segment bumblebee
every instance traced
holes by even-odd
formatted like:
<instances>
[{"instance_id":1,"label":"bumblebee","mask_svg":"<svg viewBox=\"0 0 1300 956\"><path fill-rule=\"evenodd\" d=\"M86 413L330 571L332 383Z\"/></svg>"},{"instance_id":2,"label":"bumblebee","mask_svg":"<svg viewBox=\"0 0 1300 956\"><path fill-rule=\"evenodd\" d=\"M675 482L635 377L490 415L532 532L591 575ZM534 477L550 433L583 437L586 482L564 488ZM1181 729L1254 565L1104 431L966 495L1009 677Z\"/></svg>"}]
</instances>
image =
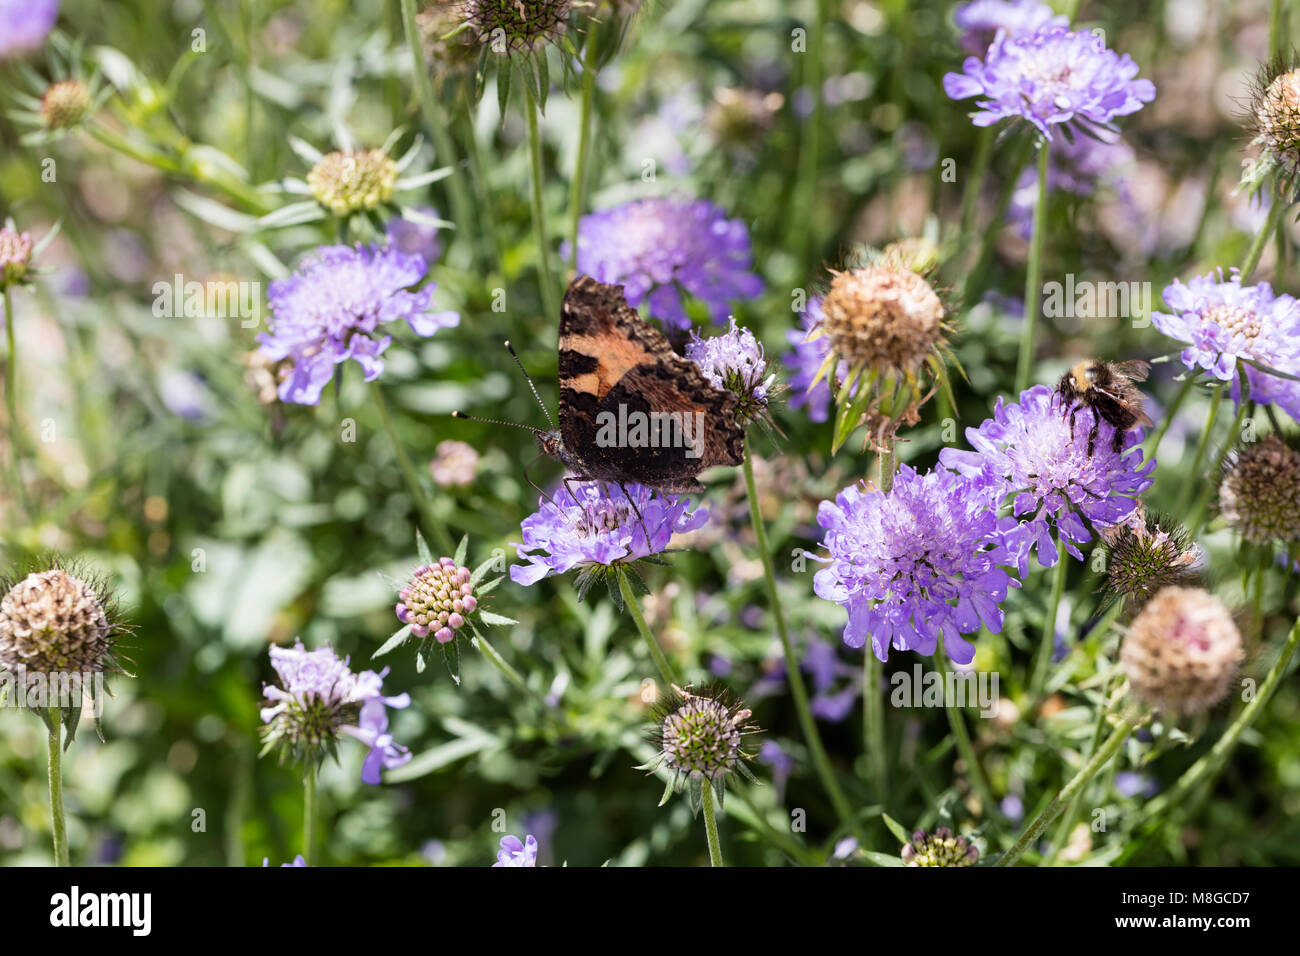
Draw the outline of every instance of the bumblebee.
<instances>
[{"instance_id":1,"label":"bumblebee","mask_svg":"<svg viewBox=\"0 0 1300 956\"><path fill-rule=\"evenodd\" d=\"M1092 456L1101 420L1109 422L1114 428L1112 447L1117 454L1121 450L1125 432L1139 425L1151 426L1152 421L1143 408L1143 395L1133 383L1146 380L1151 366L1146 361L1110 362L1086 360L1078 363L1062 376L1056 389L1062 401L1063 415L1069 413L1072 436L1079 409L1086 406L1094 411L1094 422L1088 437L1087 453Z\"/></svg>"}]
</instances>

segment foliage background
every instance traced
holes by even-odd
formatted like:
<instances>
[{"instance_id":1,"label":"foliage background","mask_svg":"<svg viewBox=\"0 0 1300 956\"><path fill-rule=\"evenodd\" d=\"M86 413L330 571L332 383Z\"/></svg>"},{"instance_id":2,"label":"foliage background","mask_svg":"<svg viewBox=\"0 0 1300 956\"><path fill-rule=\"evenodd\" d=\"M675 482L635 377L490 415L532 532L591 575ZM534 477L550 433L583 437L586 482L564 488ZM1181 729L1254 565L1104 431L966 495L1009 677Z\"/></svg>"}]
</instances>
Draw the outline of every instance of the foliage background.
<instances>
[{"instance_id":1,"label":"foliage background","mask_svg":"<svg viewBox=\"0 0 1300 956\"><path fill-rule=\"evenodd\" d=\"M360 663L393 631L392 593L377 571L399 576L414 564L413 506L354 368L318 408L259 405L240 364L255 335L232 320L155 318L152 285L172 277L265 279L240 239L186 212L183 194L222 199L184 176L166 176L80 135L30 149L0 120L0 207L34 235L63 220L37 290L16 297L24 416L56 428L27 475L34 520L0 530L4 564L47 550L82 555L113 576L137 632L128 651L137 679L116 681L101 743L84 731L66 763L73 861L138 865L251 865L288 860L299 850L302 804L298 771L256 757L259 700L270 642L332 643ZM830 0L822 70L828 79L813 209L796 202L810 56L791 53L791 32L811 22L814 2L676 0L648 5L621 56L601 74L589 206L598 209L641 194L709 197L749 224L767 295L736 310L775 356L785 352L794 290L815 288L850 249L956 224L975 137L964 106L945 99L939 78L962 61L946 3ZM599 592L580 605L566 579L526 588L504 583L490 605L522 623L496 642L540 695L562 690L559 706L545 712L467 652L459 688L439 666L417 675L410 652L392 654L388 686L414 695L394 730L418 754L405 782L371 789L359 784L359 746L323 774L326 864L485 864L493 859L501 810L510 833L538 833L545 863L687 864L704 860L704 839L682 799L656 809L661 786L632 767L646 757L640 683L652 670L630 622ZM60 23L69 34L123 52L149 85L111 98L105 111L153 143L212 145L246 166L254 183L304 173L287 134L326 149L339 122L375 146L396 126L419 127L396 4L230 0L67 0ZM1232 191L1247 146L1236 98L1268 49L1268 2L1082 4L1074 22L1099 27L1157 83L1157 100L1124 125L1138 158L1130 201L1053 202L1046 274L1164 283L1238 261L1262 215ZM437 498L441 516L471 539L471 565L510 545L537 500L523 473L535 450L527 433L449 420L453 408L540 425L541 415L499 343L510 337L552 404L556 321L537 299L523 122L516 107L501 121L490 87L472 123L490 202L476 211L502 255L488 271L468 264L465 233L443 233L448 252L434 270L441 306L462 311L461 327L391 348L384 382L408 447L426 461L438 439L466 439L485 456L475 485ZM648 577L652 623L697 682L717 657L730 661L726 684L743 695L779 667L737 473L712 481L710 528ZM1132 863L1300 864L1300 699L1292 680L1279 693L1203 806L1135 856ZM753 704L758 721L798 764L784 792L768 785L729 799L722 835L730 863L825 862L839 833L807 759L788 695L782 688ZM815 503L870 469L854 441L829 461L829 428L783 409L780 447L758 439L760 485L779 556L816 544ZM977 424L1012 383L1025 243L1004 229L990 268L968 287L955 349L970 379L956 385L961 427ZM1087 699L1072 682L1044 712L970 721L998 799L1019 798L1027 815L1069 775L1064 759L1092 731ZM977 817L941 711L886 709L894 765L887 811L907 827L933 825L944 807L961 826ZM45 863L49 857L42 726L28 715L0 711L0 857L7 865ZM1151 357L1170 348L1153 329L1100 321L1046 330L1034 380L1050 382L1080 357ZM1047 598L1040 570L1011 599L1005 636L982 638L977 665L1001 673L1003 697L1018 701ZM863 763L860 708L822 733L860 818L856 833L864 848L897 853ZM716 144L700 117L716 89L743 85L784 94L775 126L740 150ZM554 89L545 114L548 213L556 246L567 228L577 99ZM1092 675L1114 647L1088 636L1097 578L1080 565L1069 578L1071 677ZM796 633L838 643L842 611L811 599L811 566L781 581ZM1139 766L1154 745L1131 742L1123 765L1166 787L1217 735L1222 709L1198 737ZM1110 832L1088 834L1077 858L1099 864L1116 860L1141 798L1108 788L1097 804L1112 811ZM1190 402L1169 434L1151 498L1158 505L1194 476L1180 470L1179 442L1195 441L1206 405ZM944 437L936 404L900 448L904 462L932 464ZM261 237L286 265L327 237L309 225ZM1206 538L1224 599L1243 604L1226 534ZM1295 617L1295 590L1270 594L1265 631L1276 642ZM1011 157L998 150L983 210L987 218ZM1247 672L1259 674L1272 660L1269 643L1252 646ZM1165 371L1150 388L1157 407L1174 395ZM207 53L189 55L194 28L206 29ZM807 833L791 833L792 809L807 810ZM508 289L508 311L491 311L495 288ZM1276 252L1268 250L1260 278L1278 276ZM57 181L41 181L43 158L57 161ZM849 672L861 667L861 653L839 649ZM529 470L537 481L559 477L546 462ZM956 159L957 182L942 180L945 158ZM426 198L447 215L441 183ZM911 670L914 658L899 654L886 668ZM644 160L655 160L655 182L642 181Z\"/></svg>"}]
</instances>

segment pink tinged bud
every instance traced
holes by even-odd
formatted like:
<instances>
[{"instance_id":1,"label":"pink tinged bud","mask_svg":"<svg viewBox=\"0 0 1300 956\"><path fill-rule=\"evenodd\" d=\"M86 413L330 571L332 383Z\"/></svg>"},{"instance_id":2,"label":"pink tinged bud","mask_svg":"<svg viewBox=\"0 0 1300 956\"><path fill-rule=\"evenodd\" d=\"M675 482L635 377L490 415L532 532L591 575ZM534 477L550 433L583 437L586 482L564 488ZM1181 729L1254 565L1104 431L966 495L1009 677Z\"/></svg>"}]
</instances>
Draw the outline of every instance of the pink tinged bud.
<instances>
[{"instance_id":1,"label":"pink tinged bud","mask_svg":"<svg viewBox=\"0 0 1300 956\"><path fill-rule=\"evenodd\" d=\"M460 629L465 623L463 616L458 613L452 613L448 619L448 624L454 629Z\"/></svg>"},{"instance_id":2,"label":"pink tinged bud","mask_svg":"<svg viewBox=\"0 0 1300 956\"><path fill-rule=\"evenodd\" d=\"M477 600L472 596L466 596L462 602L464 612L471 613L477 609Z\"/></svg>"},{"instance_id":3,"label":"pink tinged bud","mask_svg":"<svg viewBox=\"0 0 1300 956\"><path fill-rule=\"evenodd\" d=\"M454 633L451 629L444 627L436 632L434 636L439 643L448 643L453 639Z\"/></svg>"},{"instance_id":4,"label":"pink tinged bud","mask_svg":"<svg viewBox=\"0 0 1300 956\"><path fill-rule=\"evenodd\" d=\"M468 583L471 577L471 573L468 568L461 567L459 570L457 577L459 583L464 584Z\"/></svg>"},{"instance_id":5,"label":"pink tinged bud","mask_svg":"<svg viewBox=\"0 0 1300 956\"><path fill-rule=\"evenodd\" d=\"M408 623L408 611L406 606L399 602L395 607L395 612L398 619L404 623Z\"/></svg>"},{"instance_id":6,"label":"pink tinged bud","mask_svg":"<svg viewBox=\"0 0 1300 956\"><path fill-rule=\"evenodd\" d=\"M428 636L429 630L426 626L419 624L412 624L412 634L418 637L423 638Z\"/></svg>"}]
</instances>

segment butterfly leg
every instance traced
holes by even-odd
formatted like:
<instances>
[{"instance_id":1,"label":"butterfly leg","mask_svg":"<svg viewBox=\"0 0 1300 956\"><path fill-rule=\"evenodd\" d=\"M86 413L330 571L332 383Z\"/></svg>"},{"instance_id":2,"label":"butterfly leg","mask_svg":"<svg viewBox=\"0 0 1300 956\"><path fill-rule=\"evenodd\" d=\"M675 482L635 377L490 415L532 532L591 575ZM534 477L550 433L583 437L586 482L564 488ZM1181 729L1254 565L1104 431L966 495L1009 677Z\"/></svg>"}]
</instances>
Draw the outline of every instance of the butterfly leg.
<instances>
[{"instance_id":1,"label":"butterfly leg","mask_svg":"<svg viewBox=\"0 0 1300 956\"><path fill-rule=\"evenodd\" d=\"M633 509L637 516L644 534L647 548L650 548L650 538L642 515L635 501L631 496L624 483L620 481L618 484L626 499Z\"/></svg>"}]
</instances>

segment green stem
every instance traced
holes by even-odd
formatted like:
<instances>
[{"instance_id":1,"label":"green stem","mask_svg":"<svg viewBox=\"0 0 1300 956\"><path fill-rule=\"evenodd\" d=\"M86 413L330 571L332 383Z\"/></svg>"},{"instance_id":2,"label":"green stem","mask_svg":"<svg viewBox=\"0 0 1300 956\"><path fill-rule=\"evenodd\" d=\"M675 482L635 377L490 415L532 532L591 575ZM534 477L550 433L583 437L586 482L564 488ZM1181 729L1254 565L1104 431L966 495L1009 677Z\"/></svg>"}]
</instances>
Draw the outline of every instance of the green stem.
<instances>
[{"instance_id":1,"label":"green stem","mask_svg":"<svg viewBox=\"0 0 1300 956\"><path fill-rule=\"evenodd\" d=\"M1200 483L1201 492L1197 495L1195 506L1188 524L1189 535L1193 537L1201 530L1209 513L1210 501L1218 486L1218 478L1222 473L1224 463L1241 434L1242 424L1249 413L1253 415L1254 403L1248 399L1249 384L1246 377L1244 363L1239 363L1239 373L1241 384L1241 391L1236 414L1228 435L1216 458L1208 480Z\"/></svg>"},{"instance_id":2,"label":"green stem","mask_svg":"<svg viewBox=\"0 0 1300 956\"><path fill-rule=\"evenodd\" d=\"M70 865L63 792L62 765L61 712L56 706L48 709L49 722L48 751L48 765L49 793L55 866L66 867Z\"/></svg>"},{"instance_id":3,"label":"green stem","mask_svg":"<svg viewBox=\"0 0 1300 956\"><path fill-rule=\"evenodd\" d=\"M1086 791L1082 787L1071 801L1052 842L1052 848L1045 865L1054 864L1075 826ZM1106 720L1111 711L1111 685L1115 679L1113 675L1111 679L1107 682L1097 714L1093 735L1086 752L1087 759L1095 754L1102 741L1106 727Z\"/></svg>"},{"instance_id":4,"label":"green stem","mask_svg":"<svg viewBox=\"0 0 1300 956\"><path fill-rule=\"evenodd\" d=\"M1221 386L1215 388L1206 422L1204 426L1188 472L1188 476L1172 515L1177 519L1183 519L1192 501L1197 488L1201 484L1200 467L1211 440L1212 434L1227 386ZM1192 530L1191 535L1196 535Z\"/></svg>"},{"instance_id":5,"label":"green stem","mask_svg":"<svg viewBox=\"0 0 1300 956\"><path fill-rule=\"evenodd\" d=\"M1055 646L1056 621L1063 593L1068 567L1068 554L1062 541L1058 546L1057 562L1053 572L1052 587L1046 617L1043 626L1039 650L1033 671L1030 689L1034 698L1040 697L1043 690Z\"/></svg>"},{"instance_id":6,"label":"green stem","mask_svg":"<svg viewBox=\"0 0 1300 956\"><path fill-rule=\"evenodd\" d=\"M1041 284L1043 249L1045 244L1046 214L1048 203L1048 163L1049 143L1044 139L1038 148L1038 193L1033 216L1033 229L1027 269L1024 302L1025 314L1017 366L1015 390L1015 395L1027 388L1032 370L1037 326L1041 311Z\"/></svg>"},{"instance_id":7,"label":"green stem","mask_svg":"<svg viewBox=\"0 0 1300 956\"><path fill-rule=\"evenodd\" d=\"M824 112L822 88L825 68L823 50L828 0L814 0L815 14L808 33L808 46L803 58L807 68L805 74L805 87L812 97L812 112L802 134L797 173L797 185L794 221L801 223L799 239L795 251L802 259L806 259L812 246L814 210L820 161L820 141Z\"/></svg>"},{"instance_id":8,"label":"green stem","mask_svg":"<svg viewBox=\"0 0 1300 956\"><path fill-rule=\"evenodd\" d=\"M961 227L961 236L963 241L967 241L974 234L976 217L978 212L978 200L983 186L992 152L992 147L995 137L994 127L985 127L979 131L971 171L967 180L963 196Z\"/></svg>"},{"instance_id":9,"label":"green stem","mask_svg":"<svg viewBox=\"0 0 1300 956\"><path fill-rule=\"evenodd\" d=\"M4 396L10 443L9 459L15 491L13 502L16 510L20 500L25 500L25 489L22 481L20 461L21 455L21 433L17 413L17 378L18 358L16 346L16 317L14 312L11 288L6 284L3 288L4 319L7 350Z\"/></svg>"},{"instance_id":10,"label":"green stem","mask_svg":"<svg viewBox=\"0 0 1300 956\"><path fill-rule=\"evenodd\" d=\"M1286 203L1279 198L1275 196L1264 227L1256 234L1248 251L1240 272L1242 285L1247 284L1259 262L1268 239L1273 236L1281 219Z\"/></svg>"},{"instance_id":11,"label":"green stem","mask_svg":"<svg viewBox=\"0 0 1300 956\"><path fill-rule=\"evenodd\" d=\"M982 805L981 811L985 819L992 825L996 822L996 804L990 787L974 749L961 709L945 695L945 707L956 747L966 767L973 788ZM953 669L946 652L942 647L937 647L933 658L942 673Z\"/></svg>"},{"instance_id":12,"label":"green stem","mask_svg":"<svg viewBox=\"0 0 1300 956\"><path fill-rule=\"evenodd\" d=\"M382 426L389 438L406 484L422 516L425 532L431 535L437 546L447 555L454 553L455 547L447 530L435 515L432 504L421 483L418 475L397 434L395 426L381 387L377 379L369 383L373 399L380 415Z\"/></svg>"},{"instance_id":13,"label":"green stem","mask_svg":"<svg viewBox=\"0 0 1300 956\"><path fill-rule=\"evenodd\" d=\"M703 785L702 800L707 840L711 866L716 867L721 867L725 865L722 858L714 807L712 784L706 779Z\"/></svg>"},{"instance_id":14,"label":"green stem","mask_svg":"<svg viewBox=\"0 0 1300 956\"><path fill-rule=\"evenodd\" d=\"M623 569L619 566L615 570L621 595L663 679L669 685L677 684L678 680L674 671L658 642L649 628L636 595Z\"/></svg>"},{"instance_id":15,"label":"green stem","mask_svg":"<svg viewBox=\"0 0 1300 956\"><path fill-rule=\"evenodd\" d=\"M317 798L317 765L309 759L304 780L304 848L303 855L307 866L315 866L316 836L318 803Z\"/></svg>"},{"instance_id":16,"label":"green stem","mask_svg":"<svg viewBox=\"0 0 1300 956\"><path fill-rule=\"evenodd\" d=\"M576 269L580 222L583 214L589 157L591 146L591 133L596 76L597 72L595 64L598 24L595 19L590 19L586 29L585 48L587 52L583 70L580 109L579 143L570 195L570 239L571 251L570 266Z\"/></svg>"},{"instance_id":17,"label":"green stem","mask_svg":"<svg viewBox=\"0 0 1300 956\"><path fill-rule=\"evenodd\" d=\"M531 187L531 208L535 239L538 249L538 267L542 304L547 315L553 317L559 315L559 306L556 297L558 289L552 270L548 234L545 217L543 168L539 116L539 106L531 90L527 89L526 106Z\"/></svg>"},{"instance_id":18,"label":"green stem","mask_svg":"<svg viewBox=\"0 0 1300 956\"><path fill-rule=\"evenodd\" d=\"M1160 426L1153 436L1149 446L1148 457L1156 457L1162 441L1180 408L1190 394L1195 382L1195 376L1190 374L1183 381L1179 390L1170 405L1165 409Z\"/></svg>"},{"instance_id":19,"label":"green stem","mask_svg":"<svg viewBox=\"0 0 1300 956\"><path fill-rule=\"evenodd\" d=\"M837 815L842 823L848 823L852 816L852 810L837 781L813 718L798 659L794 653L777 588L772 556L764 523L760 511L749 446L746 439L743 467L752 526L763 566L765 583L773 617L782 646L787 675L799 721L815 767Z\"/></svg>"},{"instance_id":20,"label":"green stem","mask_svg":"<svg viewBox=\"0 0 1300 956\"><path fill-rule=\"evenodd\" d=\"M419 37L415 0L401 0L401 12L406 43L411 53L414 84L425 122L431 134L438 160L448 166L456 166L456 152L446 119L434 92ZM463 177L454 173L445 181L457 229L467 231L473 228L469 201L464 191Z\"/></svg>"},{"instance_id":21,"label":"green stem","mask_svg":"<svg viewBox=\"0 0 1300 956\"><path fill-rule=\"evenodd\" d=\"M1148 803L1144 817L1154 822L1168 809L1183 806L1187 799L1198 786L1208 786L1222 769L1243 733L1251 726L1278 687L1300 642L1300 620L1290 632L1278 658L1258 688L1255 696L1245 707L1213 747L1182 775L1173 788Z\"/></svg>"},{"instance_id":22,"label":"green stem","mask_svg":"<svg viewBox=\"0 0 1300 956\"><path fill-rule=\"evenodd\" d=\"M961 282L959 297L962 301L974 301L977 294L983 290L982 280L993 253L995 242L1005 221L1008 208L1015 192L1015 185L1027 163L1032 143L1030 138L1024 137L1011 162L1010 175L1005 179L989 226L985 229L973 267L967 270Z\"/></svg>"},{"instance_id":23,"label":"green stem","mask_svg":"<svg viewBox=\"0 0 1300 956\"><path fill-rule=\"evenodd\" d=\"M536 702L541 700L533 689L527 685L526 681L512 665L506 661L481 632L475 630L474 641L485 658L497 668L508 681Z\"/></svg>"},{"instance_id":24,"label":"green stem","mask_svg":"<svg viewBox=\"0 0 1300 956\"><path fill-rule=\"evenodd\" d=\"M1137 717L1127 713L1111 735L1048 805L1023 832L1012 847L997 861L996 866L1004 867L1013 865L1038 838L1046 828L1093 778L1101 768L1109 762L1140 722Z\"/></svg>"}]
</instances>

